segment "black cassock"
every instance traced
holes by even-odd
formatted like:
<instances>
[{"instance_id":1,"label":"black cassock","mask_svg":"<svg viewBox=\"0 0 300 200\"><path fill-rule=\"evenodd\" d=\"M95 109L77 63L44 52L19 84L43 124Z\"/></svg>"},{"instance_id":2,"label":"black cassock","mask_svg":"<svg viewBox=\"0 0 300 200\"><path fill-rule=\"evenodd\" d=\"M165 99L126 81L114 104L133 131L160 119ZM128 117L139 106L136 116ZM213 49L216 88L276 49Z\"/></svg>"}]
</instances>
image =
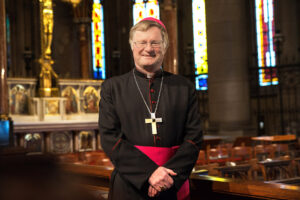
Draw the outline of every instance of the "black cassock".
<instances>
[{"instance_id":1,"label":"black cassock","mask_svg":"<svg viewBox=\"0 0 300 200\"><path fill-rule=\"evenodd\" d=\"M153 199L148 197L149 177L158 167L154 162L143 153L137 149L134 145L144 146L165 147L180 146L176 153L164 166L165 167L173 170L178 175L173 177L174 181L174 186L154 199L176 199L176 192L189 176L198 156L199 149L202 142L202 137L196 92L193 84L183 77L166 72L159 71L153 78L149 79L143 74L135 70L133 70L123 75L111 78L103 82L101 90L101 97L99 109L99 128L102 147L111 160L115 168L111 176L109 199L131 200L142 199ZM162 118L162 122L157 123L157 134L153 136L151 124L146 124L144 120L150 118L149 112L142 98L134 79L133 73L135 73L137 82L139 85L144 98L150 109L153 113L158 103L158 107L156 113L156 118ZM163 75L164 78L159 103L158 96Z\"/></svg>"}]
</instances>

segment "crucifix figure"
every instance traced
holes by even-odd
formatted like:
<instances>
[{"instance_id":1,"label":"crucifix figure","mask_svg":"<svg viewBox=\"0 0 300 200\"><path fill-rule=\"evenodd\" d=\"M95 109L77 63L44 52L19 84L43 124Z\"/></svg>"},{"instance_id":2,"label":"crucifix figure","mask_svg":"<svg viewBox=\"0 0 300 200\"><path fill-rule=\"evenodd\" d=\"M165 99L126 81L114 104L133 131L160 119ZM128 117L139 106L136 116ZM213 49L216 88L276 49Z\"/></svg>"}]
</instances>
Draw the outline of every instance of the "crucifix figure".
<instances>
[{"instance_id":1,"label":"crucifix figure","mask_svg":"<svg viewBox=\"0 0 300 200\"><path fill-rule=\"evenodd\" d=\"M157 118L155 117L155 113L151 113L151 118L145 119L145 123L151 123L152 127L152 134L155 135L157 134L157 130L156 123L161 122L162 122L162 118Z\"/></svg>"}]
</instances>

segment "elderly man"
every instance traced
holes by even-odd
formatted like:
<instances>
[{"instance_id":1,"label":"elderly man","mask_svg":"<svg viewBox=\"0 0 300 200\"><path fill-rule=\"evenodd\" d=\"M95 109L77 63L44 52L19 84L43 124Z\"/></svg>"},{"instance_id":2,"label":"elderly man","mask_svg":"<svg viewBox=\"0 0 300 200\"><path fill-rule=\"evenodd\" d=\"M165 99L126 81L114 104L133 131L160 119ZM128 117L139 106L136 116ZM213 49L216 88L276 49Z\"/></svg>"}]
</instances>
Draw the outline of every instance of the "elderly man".
<instances>
[{"instance_id":1,"label":"elderly man","mask_svg":"<svg viewBox=\"0 0 300 200\"><path fill-rule=\"evenodd\" d=\"M129 199L189 199L189 184L188 179L197 158L202 139L196 92L192 83L180 76L163 71L162 64L168 45L168 37L166 28L162 22L154 18L145 18L131 28L129 41L132 50L135 66L133 70L124 75L106 80L102 85L99 118L99 126L102 147L113 163L115 168L111 176L109 199L118 199L122 200Z\"/></svg>"}]
</instances>

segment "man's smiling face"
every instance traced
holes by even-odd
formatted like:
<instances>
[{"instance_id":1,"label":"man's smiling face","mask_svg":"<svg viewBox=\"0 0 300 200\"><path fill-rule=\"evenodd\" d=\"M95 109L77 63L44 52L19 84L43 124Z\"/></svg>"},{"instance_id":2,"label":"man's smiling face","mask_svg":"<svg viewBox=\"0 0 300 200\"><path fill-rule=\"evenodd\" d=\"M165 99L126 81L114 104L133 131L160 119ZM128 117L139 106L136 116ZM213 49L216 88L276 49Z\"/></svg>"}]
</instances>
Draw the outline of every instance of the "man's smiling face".
<instances>
[{"instance_id":1,"label":"man's smiling face","mask_svg":"<svg viewBox=\"0 0 300 200\"><path fill-rule=\"evenodd\" d=\"M134 61L137 68L141 68L146 70L155 71L159 69L161 67L165 53L165 49L163 44L161 30L157 27L152 27L145 31L136 31L133 36L133 40L132 49Z\"/></svg>"}]
</instances>

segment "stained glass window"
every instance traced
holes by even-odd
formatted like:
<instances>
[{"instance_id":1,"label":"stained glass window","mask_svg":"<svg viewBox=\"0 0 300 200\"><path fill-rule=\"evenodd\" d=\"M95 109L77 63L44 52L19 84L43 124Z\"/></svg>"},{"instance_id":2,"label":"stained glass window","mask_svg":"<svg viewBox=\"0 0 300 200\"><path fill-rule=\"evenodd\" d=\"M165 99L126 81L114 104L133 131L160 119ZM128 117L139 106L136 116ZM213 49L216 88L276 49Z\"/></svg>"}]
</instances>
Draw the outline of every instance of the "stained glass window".
<instances>
[{"instance_id":1,"label":"stained glass window","mask_svg":"<svg viewBox=\"0 0 300 200\"><path fill-rule=\"evenodd\" d=\"M133 16L134 24L138 23L140 20L146 17L153 17L159 19L159 4L158 0L136 0L134 1L133 10Z\"/></svg>"},{"instance_id":2,"label":"stained glass window","mask_svg":"<svg viewBox=\"0 0 300 200\"><path fill-rule=\"evenodd\" d=\"M106 78L105 61L105 55L104 28L103 8L102 4L101 6L100 0L94 0L93 6L92 17L92 22L91 26L92 34L92 47L93 67L94 78L99 79L104 79Z\"/></svg>"},{"instance_id":3,"label":"stained glass window","mask_svg":"<svg viewBox=\"0 0 300 200\"><path fill-rule=\"evenodd\" d=\"M195 73L196 77L195 79L196 85L196 89L199 90L207 90L208 67L207 60L207 47L206 26L205 1L206 0L194 0L192 1L193 23L194 45L194 51Z\"/></svg>"},{"instance_id":4,"label":"stained glass window","mask_svg":"<svg viewBox=\"0 0 300 200\"><path fill-rule=\"evenodd\" d=\"M260 86L274 85L278 84L278 79L276 74L277 72L275 68L276 62L276 58L274 42L274 37L275 33L274 26L274 0L255 0L256 22L256 31L258 59L259 75L259 82Z\"/></svg>"}]
</instances>

